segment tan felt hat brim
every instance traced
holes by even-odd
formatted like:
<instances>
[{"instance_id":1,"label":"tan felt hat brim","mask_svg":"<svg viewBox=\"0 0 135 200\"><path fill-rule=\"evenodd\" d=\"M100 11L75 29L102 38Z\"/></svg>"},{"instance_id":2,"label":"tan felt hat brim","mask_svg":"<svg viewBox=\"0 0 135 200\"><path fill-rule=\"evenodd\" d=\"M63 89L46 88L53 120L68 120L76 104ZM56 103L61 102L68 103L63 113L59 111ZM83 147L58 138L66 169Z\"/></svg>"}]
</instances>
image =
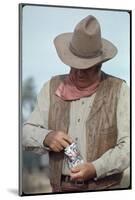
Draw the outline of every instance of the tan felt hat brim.
<instances>
[{"instance_id":1,"label":"tan felt hat brim","mask_svg":"<svg viewBox=\"0 0 135 200\"><path fill-rule=\"evenodd\" d=\"M79 57L73 54L70 49L69 46L72 36L73 33L65 33L58 35L54 40L55 48L56 46L57 53L59 57L62 61L62 62L71 67L73 67L79 69L86 69L98 64L106 61L114 57L117 53L117 49L112 43L105 39L102 39L102 54L96 57L92 58L85 58Z\"/></svg>"}]
</instances>

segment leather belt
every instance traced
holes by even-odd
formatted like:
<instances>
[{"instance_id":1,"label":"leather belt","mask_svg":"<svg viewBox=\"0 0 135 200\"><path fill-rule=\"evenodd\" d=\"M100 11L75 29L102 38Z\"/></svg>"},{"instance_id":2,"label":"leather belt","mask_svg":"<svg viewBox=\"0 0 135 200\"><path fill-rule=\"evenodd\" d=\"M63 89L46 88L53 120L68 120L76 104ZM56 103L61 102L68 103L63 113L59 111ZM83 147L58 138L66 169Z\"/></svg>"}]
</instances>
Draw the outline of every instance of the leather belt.
<instances>
[{"instance_id":1,"label":"leather belt","mask_svg":"<svg viewBox=\"0 0 135 200\"><path fill-rule=\"evenodd\" d=\"M88 181L80 180L71 180L71 177L67 175L62 175L61 177L61 181L63 181L67 183L71 183L72 184L81 186L82 185L88 185Z\"/></svg>"},{"instance_id":2,"label":"leather belt","mask_svg":"<svg viewBox=\"0 0 135 200\"><path fill-rule=\"evenodd\" d=\"M64 175L62 175L61 178L61 191L66 192L71 192L78 191L76 192L80 191L78 192L83 191L87 191L88 189L88 181L78 180L71 180L70 176Z\"/></svg>"},{"instance_id":3,"label":"leather belt","mask_svg":"<svg viewBox=\"0 0 135 200\"><path fill-rule=\"evenodd\" d=\"M80 180L72 180L71 181L70 176L66 175L62 175L61 178L61 186L59 187L56 185L52 183L53 192L60 192L83 191L88 191L100 190L109 189L117 185L117 188L120 188L120 186L119 186L123 173L118 173L120 174L114 174L107 177L105 177L101 179L97 180L91 179L86 181Z\"/></svg>"}]
</instances>

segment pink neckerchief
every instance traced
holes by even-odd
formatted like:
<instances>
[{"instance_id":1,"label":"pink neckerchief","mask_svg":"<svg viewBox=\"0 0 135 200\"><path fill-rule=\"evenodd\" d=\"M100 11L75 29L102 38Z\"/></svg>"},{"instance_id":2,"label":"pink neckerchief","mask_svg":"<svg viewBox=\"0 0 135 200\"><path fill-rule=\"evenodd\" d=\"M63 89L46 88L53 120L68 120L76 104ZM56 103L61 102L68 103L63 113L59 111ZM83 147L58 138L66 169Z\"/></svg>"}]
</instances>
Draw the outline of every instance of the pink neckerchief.
<instances>
[{"instance_id":1,"label":"pink neckerchief","mask_svg":"<svg viewBox=\"0 0 135 200\"><path fill-rule=\"evenodd\" d=\"M100 83L100 79L99 79L91 85L89 87L81 89L78 89L73 82L70 77L70 73L58 87L55 93L58 96L64 100L77 100L83 97L87 97L90 96L95 93Z\"/></svg>"}]
</instances>

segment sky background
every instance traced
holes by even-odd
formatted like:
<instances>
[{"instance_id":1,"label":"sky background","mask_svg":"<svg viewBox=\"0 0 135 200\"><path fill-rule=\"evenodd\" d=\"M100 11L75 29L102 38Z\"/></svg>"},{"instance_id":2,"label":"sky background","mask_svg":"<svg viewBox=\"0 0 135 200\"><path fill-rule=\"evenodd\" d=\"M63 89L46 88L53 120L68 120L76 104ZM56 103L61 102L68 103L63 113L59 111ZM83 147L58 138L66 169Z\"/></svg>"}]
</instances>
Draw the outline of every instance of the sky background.
<instances>
[{"instance_id":1,"label":"sky background","mask_svg":"<svg viewBox=\"0 0 135 200\"><path fill-rule=\"evenodd\" d=\"M53 42L54 38L58 35L65 32L73 32L74 28L78 22L84 18L88 15L94 15L98 20L100 22L101 28L102 37L111 41L118 49L118 54L111 60L103 64L102 68L105 72L110 73L115 76L119 77L127 81L129 86L130 60L129 50L130 48L130 19L129 14L125 11L119 12L121 11L100 10L92 9L88 9L62 8L51 7L37 6L24 6L23 10L22 31L22 76L23 80L29 77L33 77L35 80L36 88L36 92L39 92L43 84L48 80L54 75L61 74L69 72L70 68L61 61L58 56L55 49Z\"/></svg>"}]
</instances>

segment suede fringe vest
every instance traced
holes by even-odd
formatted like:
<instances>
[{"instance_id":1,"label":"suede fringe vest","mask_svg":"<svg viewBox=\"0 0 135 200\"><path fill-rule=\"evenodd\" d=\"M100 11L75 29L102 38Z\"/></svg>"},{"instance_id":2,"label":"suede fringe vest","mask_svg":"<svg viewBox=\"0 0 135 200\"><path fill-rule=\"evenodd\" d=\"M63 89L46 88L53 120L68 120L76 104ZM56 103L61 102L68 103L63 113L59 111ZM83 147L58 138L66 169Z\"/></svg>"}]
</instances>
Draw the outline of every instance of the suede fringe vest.
<instances>
[{"instance_id":1,"label":"suede fringe vest","mask_svg":"<svg viewBox=\"0 0 135 200\"><path fill-rule=\"evenodd\" d=\"M98 87L91 111L88 117L86 124L86 149L87 161L90 162L97 159L104 153L109 149L115 147L117 139L117 129L116 116L117 102L121 86L123 80L113 77L102 72L102 80L100 86ZM60 83L64 79L66 75L59 75L61 76L56 76L51 79L50 84L50 102L49 117L48 128L52 130L60 130L68 133L70 108L70 101L63 101L62 99L55 95L55 91ZM64 152L57 153L50 151L49 154L50 178L50 182L53 187L55 191L60 192L62 165L64 156ZM89 186L89 190L97 190L104 189L117 184L120 183L121 178L123 174L120 173L100 179L96 181L93 180Z\"/></svg>"}]
</instances>

